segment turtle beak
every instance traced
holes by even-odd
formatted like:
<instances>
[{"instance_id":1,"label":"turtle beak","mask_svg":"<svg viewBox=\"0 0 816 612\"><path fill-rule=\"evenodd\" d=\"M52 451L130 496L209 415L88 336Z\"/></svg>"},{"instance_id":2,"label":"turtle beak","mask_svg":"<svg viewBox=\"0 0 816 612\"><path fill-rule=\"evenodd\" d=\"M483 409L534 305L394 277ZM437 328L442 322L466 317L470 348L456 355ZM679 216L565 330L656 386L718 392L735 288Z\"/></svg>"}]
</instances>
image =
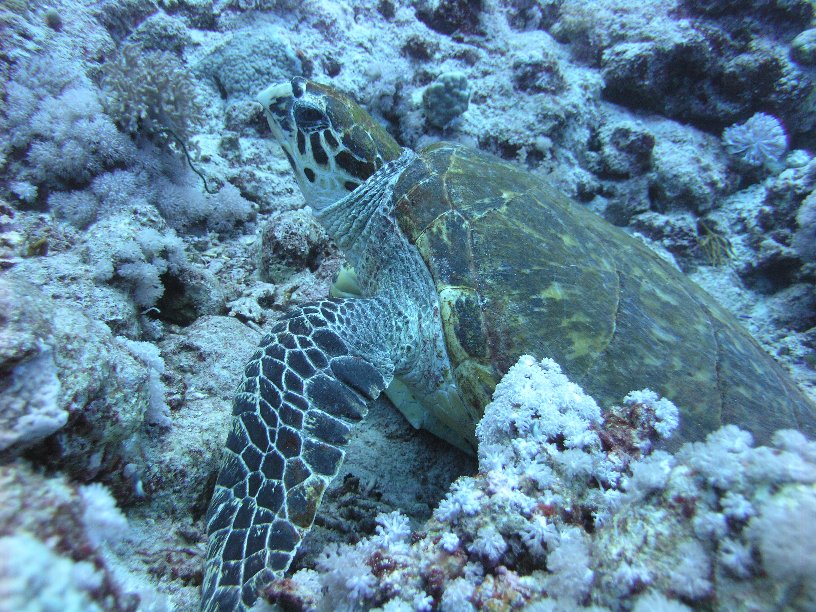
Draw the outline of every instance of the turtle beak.
<instances>
[{"instance_id":1,"label":"turtle beak","mask_svg":"<svg viewBox=\"0 0 816 612\"><path fill-rule=\"evenodd\" d=\"M292 83L287 82L273 85L267 88L258 94L256 99L261 105L275 137L280 142L288 142L295 128L292 118L292 105L295 98Z\"/></svg>"}]
</instances>

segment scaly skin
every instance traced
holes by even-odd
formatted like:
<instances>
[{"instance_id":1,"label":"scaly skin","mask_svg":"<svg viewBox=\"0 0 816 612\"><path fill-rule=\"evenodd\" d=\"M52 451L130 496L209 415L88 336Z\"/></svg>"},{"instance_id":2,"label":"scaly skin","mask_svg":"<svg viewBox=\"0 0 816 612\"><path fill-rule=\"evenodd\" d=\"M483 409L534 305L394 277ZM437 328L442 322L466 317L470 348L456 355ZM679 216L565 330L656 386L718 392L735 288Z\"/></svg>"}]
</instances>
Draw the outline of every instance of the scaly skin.
<instances>
[{"instance_id":1,"label":"scaly skin","mask_svg":"<svg viewBox=\"0 0 816 612\"><path fill-rule=\"evenodd\" d=\"M394 182L415 155L407 150L402 157L382 167L365 185L341 201L318 212L318 217L333 235L357 269L358 281L368 298L327 300L300 307L275 325L248 364L234 403L232 427L227 442L223 463L206 519L209 538L202 602L202 610L248 609L256 599L258 585L285 572L312 522L325 489L339 470L352 426L367 414L367 406L397 375L416 382L412 390L422 398L451 386L450 367L441 338L439 314L434 286L420 257L398 230L392 213L391 196Z\"/></svg>"}]
</instances>

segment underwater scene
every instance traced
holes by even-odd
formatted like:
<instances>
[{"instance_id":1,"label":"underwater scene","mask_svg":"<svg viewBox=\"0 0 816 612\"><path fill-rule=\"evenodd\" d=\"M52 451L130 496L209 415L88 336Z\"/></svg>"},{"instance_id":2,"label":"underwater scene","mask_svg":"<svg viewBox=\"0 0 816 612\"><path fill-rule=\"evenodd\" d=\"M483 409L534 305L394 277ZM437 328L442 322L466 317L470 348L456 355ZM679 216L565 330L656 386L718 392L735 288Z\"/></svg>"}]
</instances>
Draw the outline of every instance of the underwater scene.
<instances>
[{"instance_id":1,"label":"underwater scene","mask_svg":"<svg viewBox=\"0 0 816 612\"><path fill-rule=\"evenodd\" d=\"M2 0L0 15L0 611L322 610L327 611L816 610L816 0Z\"/></svg>"}]
</instances>

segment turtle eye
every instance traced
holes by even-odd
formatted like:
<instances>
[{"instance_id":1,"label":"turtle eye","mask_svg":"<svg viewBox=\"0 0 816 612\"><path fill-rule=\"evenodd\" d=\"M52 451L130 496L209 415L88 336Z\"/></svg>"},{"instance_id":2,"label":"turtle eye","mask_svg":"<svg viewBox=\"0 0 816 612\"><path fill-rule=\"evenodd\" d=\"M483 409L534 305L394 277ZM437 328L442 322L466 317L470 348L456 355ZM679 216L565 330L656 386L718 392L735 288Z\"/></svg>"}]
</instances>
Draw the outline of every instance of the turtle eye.
<instances>
[{"instance_id":1,"label":"turtle eye","mask_svg":"<svg viewBox=\"0 0 816 612\"><path fill-rule=\"evenodd\" d=\"M297 125L303 130L307 132L313 132L325 129L329 124L328 119L324 113L315 107L309 106L298 106L295 110L294 114Z\"/></svg>"}]
</instances>

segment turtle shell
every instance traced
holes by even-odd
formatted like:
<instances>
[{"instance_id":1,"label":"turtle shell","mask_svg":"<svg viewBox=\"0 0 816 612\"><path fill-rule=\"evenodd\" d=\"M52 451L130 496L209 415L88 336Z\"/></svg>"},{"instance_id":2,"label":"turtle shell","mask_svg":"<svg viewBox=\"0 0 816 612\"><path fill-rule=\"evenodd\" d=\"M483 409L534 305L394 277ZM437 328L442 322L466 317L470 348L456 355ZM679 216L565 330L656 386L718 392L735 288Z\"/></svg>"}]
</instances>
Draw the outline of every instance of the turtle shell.
<instances>
[{"instance_id":1,"label":"turtle shell","mask_svg":"<svg viewBox=\"0 0 816 612\"><path fill-rule=\"evenodd\" d=\"M629 391L649 388L672 400L681 411L681 425L671 444L697 439L729 422L749 430L762 443L777 429L795 427L814 434L814 406L736 319L699 287L637 239L566 198L544 180L488 154L457 145L438 143L424 150L400 178L394 193L398 224L423 257L437 289L447 348L461 396L481 414L499 379L523 354L552 358L603 407L619 404Z\"/></svg>"}]
</instances>

